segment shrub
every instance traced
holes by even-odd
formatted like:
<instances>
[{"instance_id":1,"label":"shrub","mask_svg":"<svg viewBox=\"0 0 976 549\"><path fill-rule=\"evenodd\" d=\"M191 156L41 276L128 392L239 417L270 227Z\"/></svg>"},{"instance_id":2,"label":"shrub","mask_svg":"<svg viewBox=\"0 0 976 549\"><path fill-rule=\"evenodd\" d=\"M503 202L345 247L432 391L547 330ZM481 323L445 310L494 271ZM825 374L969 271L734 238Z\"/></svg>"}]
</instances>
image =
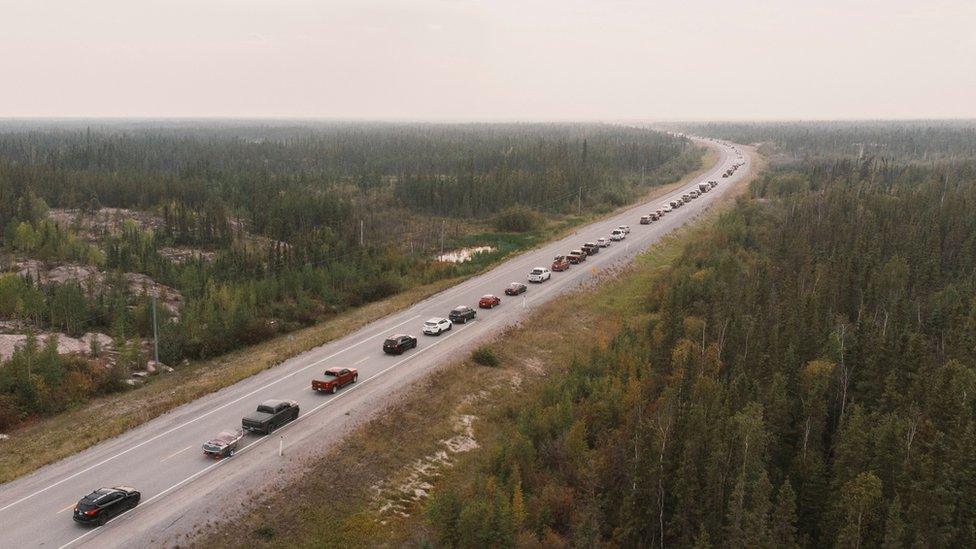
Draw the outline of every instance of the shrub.
<instances>
[{"instance_id":1,"label":"shrub","mask_svg":"<svg viewBox=\"0 0 976 549\"><path fill-rule=\"evenodd\" d=\"M500 361L490 348L483 346L475 350L472 354L472 358L475 363L483 366L494 367L498 366Z\"/></svg>"},{"instance_id":2,"label":"shrub","mask_svg":"<svg viewBox=\"0 0 976 549\"><path fill-rule=\"evenodd\" d=\"M543 218L539 213L528 207L520 205L514 205L497 214L494 220L494 225L497 230L503 232L525 232L533 230L540 226Z\"/></svg>"}]
</instances>

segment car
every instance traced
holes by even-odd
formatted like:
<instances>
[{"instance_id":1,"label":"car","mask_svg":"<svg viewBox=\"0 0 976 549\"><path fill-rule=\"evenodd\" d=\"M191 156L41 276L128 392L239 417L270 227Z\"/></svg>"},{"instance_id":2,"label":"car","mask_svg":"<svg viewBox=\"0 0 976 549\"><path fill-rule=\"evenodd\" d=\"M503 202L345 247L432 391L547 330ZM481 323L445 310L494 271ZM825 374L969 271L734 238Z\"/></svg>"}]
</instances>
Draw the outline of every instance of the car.
<instances>
[{"instance_id":1,"label":"car","mask_svg":"<svg viewBox=\"0 0 976 549\"><path fill-rule=\"evenodd\" d=\"M397 355L401 354L407 350L417 347L418 341L414 336L406 334L396 334L386 339L383 344L383 351L388 354L392 354Z\"/></svg>"},{"instance_id":2,"label":"car","mask_svg":"<svg viewBox=\"0 0 976 549\"><path fill-rule=\"evenodd\" d=\"M717 186L718 184L718 182L714 180L710 180L712 181L709 181L709 185L713 188Z\"/></svg>"},{"instance_id":3,"label":"car","mask_svg":"<svg viewBox=\"0 0 976 549\"><path fill-rule=\"evenodd\" d=\"M459 305L450 312L448 318L454 323L463 324L470 320L473 320L476 316L477 312L471 307L464 305Z\"/></svg>"},{"instance_id":4,"label":"car","mask_svg":"<svg viewBox=\"0 0 976 549\"><path fill-rule=\"evenodd\" d=\"M271 399L264 402L257 407L256 411L242 418L242 428L246 431L267 435L276 429L298 418L300 410L297 401Z\"/></svg>"},{"instance_id":5,"label":"car","mask_svg":"<svg viewBox=\"0 0 976 549\"><path fill-rule=\"evenodd\" d=\"M606 238L600 237L602 238L598 238L596 243L598 247L607 247L610 245L610 241Z\"/></svg>"},{"instance_id":6,"label":"car","mask_svg":"<svg viewBox=\"0 0 976 549\"><path fill-rule=\"evenodd\" d=\"M445 318L431 318L424 323L422 332L426 335L439 335L444 332L451 330L452 326L451 321Z\"/></svg>"},{"instance_id":7,"label":"car","mask_svg":"<svg viewBox=\"0 0 976 549\"><path fill-rule=\"evenodd\" d=\"M662 212L667 213L673 211L673 203L668 203L670 204L665 204L662 208Z\"/></svg>"},{"instance_id":8,"label":"car","mask_svg":"<svg viewBox=\"0 0 976 549\"><path fill-rule=\"evenodd\" d=\"M660 219L664 216L665 212L663 209L659 209L655 212L656 214L658 219Z\"/></svg>"},{"instance_id":9,"label":"car","mask_svg":"<svg viewBox=\"0 0 976 549\"><path fill-rule=\"evenodd\" d=\"M652 222L658 220L661 216L660 211L656 211L651 213L650 212L649 217L650 217Z\"/></svg>"},{"instance_id":10,"label":"car","mask_svg":"<svg viewBox=\"0 0 976 549\"><path fill-rule=\"evenodd\" d=\"M572 251L566 256L569 263L572 264L578 264L586 261L587 255L588 255L585 251L581 249L577 249Z\"/></svg>"},{"instance_id":11,"label":"car","mask_svg":"<svg viewBox=\"0 0 976 549\"><path fill-rule=\"evenodd\" d=\"M109 488L100 488L81 498L73 509L73 520L79 523L101 526L113 518L137 506L141 498L140 492L128 486L117 486Z\"/></svg>"},{"instance_id":12,"label":"car","mask_svg":"<svg viewBox=\"0 0 976 549\"><path fill-rule=\"evenodd\" d=\"M619 225L617 229L625 233L625 234L629 234L631 229L630 229L629 225Z\"/></svg>"},{"instance_id":13,"label":"car","mask_svg":"<svg viewBox=\"0 0 976 549\"><path fill-rule=\"evenodd\" d=\"M529 273L528 278L529 282L533 282L540 283L550 279L551 277L551 271L543 267L536 267Z\"/></svg>"},{"instance_id":14,"label":"car","mask_svg":"<svg viewBox=\"0 0 976 549\"><path fill-rule=\"evenodd\" d=\"M566 256L560 255L555 257L551 266L551 270L557 272L568 270L570 266L570 262Z\"/></svg>"},{"instance_id":15,"label":"car","mask_svg":"<svg viewBox=\"0 0 976 549\"><path fill-rule=\"evenodd\" d=\"M220 459L233 456L237 449L239 442L243 437L243 430L227 430L219 433L213 438L204 443L202 447L205 456L216 459Z\"/></svg>"},{"instance_id":16,"label":"car","mask_svg":"<svg viewBox=\"0 0 976 549\"><path fill-rule=\"evenodd\" d=\"M673 209L680 207L680 203L677 201L670 201L669 206Z\"/></svg>"},{"instance_id":17,"label":"car","mask_svg":"<svg viewBox=\"0 0 976 549\"><path fill-rule=\"evenodd\" d=\"M649 224L653 221L652 220L651 215L642 215L640 219L640 224L644 225Z\"/></svg>"},{"instance_id":18,"label":"car","mask_svg":"<svg viewBox=\"0 0 976 549\"><path fill-rule=\"evenodd\" d=\"M695 190L691 190L693 191L690 191L689 196L693 199L697 199L699 196L699 191Z\"/></svg>"},{"instance_id":19,"label":"car","mask_svg":"<svg viewBox=\"0 0 976 549\"><path fill-rule=\"evenodd\" d=\"M618 241L624 240L625 236L626 236L624 232L618 229L615 229L611 234L610 236L611 240Z\"/></svg>"},{"instance_id":20,"label":"car","mask_svg":"<svg viewBox=\"0 0 976 549\"><path fill-rule=\"evenodd\" d=\"M326 369L321 379L316 378L312 380L311 385L312 389L318 392L326 392L334 394L344 386L358 382L358 370L354 368L336 367Z\"/></svg>"},{"instance_id":21,"label":"car","mask_svg":"<svg viewBox=\"0 0 976 549\"><path fill-rule=\"evenodd\" d=\"M500 305L500 298L492 294L485 294L479 301L479 307L489 309L493 308L496 306Z\"/></svg>"},{"instance_id":22,"label":"car","mask_svg":"<svg viewBox=\"0 0 976 549\"><path fill-rule=\"evenodd\" d=\"M688 203L692 200L690 196L688 194L684 194L683 196L682 194L682 200L685 202L683 203Z\"/></svg>"},{"instance_id":23,"label":"car","mask_svg":"<svg viewBox=\"0 0 976 549\"><path fill-rule=\"evenodd\" d=\"M591 242L587 242L582 246L582 250L588 255L594 255L599 253L599 248L595 243Z\"/></svg>"},{"instance_id":24,"label":"car","mask_svg":"<svg viewBox=\"0 0 976 549\"><path fill-rule=\"evenodd\" d=\"M505 294L511 296L516 296L523 293L527 290L527 286L525 284L518 282L512 282L505 290Z\"/></svg>"}]
</instances>

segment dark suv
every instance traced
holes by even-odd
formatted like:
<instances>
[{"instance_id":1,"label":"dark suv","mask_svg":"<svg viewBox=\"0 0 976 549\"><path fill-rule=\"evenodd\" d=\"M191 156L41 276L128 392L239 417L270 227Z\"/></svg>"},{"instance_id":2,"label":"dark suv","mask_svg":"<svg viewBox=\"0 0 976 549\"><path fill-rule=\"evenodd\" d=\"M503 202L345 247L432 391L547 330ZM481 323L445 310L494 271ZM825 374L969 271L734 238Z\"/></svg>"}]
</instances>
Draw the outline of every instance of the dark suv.
<instances>
[{"instance_id":1,"label":"dark suv","mask_svg":"<svg viewBox=\"0 0 976 549\"><path fill-rule=\"evenodd\" d=\"M412 336L403 334L398 334L386 339L383 345L383 349L385 353L398 355L409 349L417 347L418 342L416 338Z\"/></svg>"},{"instance_id":2,"label":"dark suv","mask_svg":"<svg viewBox=\"0 0 976 549\"><path fill-rule=\"evenodd\" d=\"M73 517L74 521L84 524L104 525L107 521L133 508L140 502L141 493L125 485L111 488L99 488L81 499L74 508Z\"/></svg>"},{"instance_id":3,"label":"dark suv","mask_svg":"<svg viewBox=\"0 0 976 549\"><path fill-rule=\"evenodd\" d=\"M461 305L452 310L449 314L449 320L454 323L462 324L474 319L477 313L476 310L471 307L465 305Z\"/></svg>"}]
</instances>

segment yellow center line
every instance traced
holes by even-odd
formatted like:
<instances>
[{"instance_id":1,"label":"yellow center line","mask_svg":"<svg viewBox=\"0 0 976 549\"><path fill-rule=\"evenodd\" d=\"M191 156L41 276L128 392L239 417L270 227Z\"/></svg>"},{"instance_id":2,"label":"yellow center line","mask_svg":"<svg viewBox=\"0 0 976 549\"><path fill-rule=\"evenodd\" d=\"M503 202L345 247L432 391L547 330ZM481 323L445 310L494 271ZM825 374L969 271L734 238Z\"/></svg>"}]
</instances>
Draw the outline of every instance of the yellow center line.
<instances>
[{"instance_id":1,"label":"yellow center line","mask_svg":"<svg viewBox=\"0 0 976 549\"><path fill-rule=\"evenodd\" d=\"M160 462L163 462L192 448L192 446L188 446L188 447L182 449L172 454L161 459Z\"/></svg>"}]
</instances>

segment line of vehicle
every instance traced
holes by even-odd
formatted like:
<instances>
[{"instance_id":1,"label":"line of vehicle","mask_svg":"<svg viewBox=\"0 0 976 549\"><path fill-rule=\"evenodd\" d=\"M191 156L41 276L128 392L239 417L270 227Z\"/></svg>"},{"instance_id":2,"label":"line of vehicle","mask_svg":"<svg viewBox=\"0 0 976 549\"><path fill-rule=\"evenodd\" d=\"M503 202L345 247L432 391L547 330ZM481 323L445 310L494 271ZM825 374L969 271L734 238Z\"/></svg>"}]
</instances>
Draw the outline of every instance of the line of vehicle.
<instances>
[{"instance_id":1,"label":"line of vehicle","mask_svg":"<svg viewBox=\"0 0 976 549\"><path fill-rule=\"evenodd\" d=\"M306 370L375 338L379 333L363 339L332 354L309 364L294 372L289 373L255 389L248 393L165 431L81 470L19 499L5 506L0 508L0 512L2 512L83 474L171 433L185 427L257 393L280 382L296 373ZM420 315L416 315L396 325L385 329L384 332L416 320Z\"/></svg>"},{"instance_id":2,"label":"line of vehicle","mask_svg":"<svg viewBox=\"0 0 976 549\"><path fill-rule=\"evenodd\" d=\"M282 432L325 407L332 404L373 380L400 365L419 356L424 352L435 347L453 336L461 333L468 328L474 326L479 321L473 320L457 331L449 334L428 345L407 357L357 383L348 389L328 399L279 429L278 433ZM144 509L154 501L173 490L191 481L206 472L228 461L229 460L219 460L158 493L145 501L140 505L109 520L106 524L132 513L137 510ZM267 440L274 437L264 436L242 447L240 451L236 452L237 457ZM60 546L59 549L64 549L100 530L96 528L87 532Z\"/></svg>"}]
</instances>

